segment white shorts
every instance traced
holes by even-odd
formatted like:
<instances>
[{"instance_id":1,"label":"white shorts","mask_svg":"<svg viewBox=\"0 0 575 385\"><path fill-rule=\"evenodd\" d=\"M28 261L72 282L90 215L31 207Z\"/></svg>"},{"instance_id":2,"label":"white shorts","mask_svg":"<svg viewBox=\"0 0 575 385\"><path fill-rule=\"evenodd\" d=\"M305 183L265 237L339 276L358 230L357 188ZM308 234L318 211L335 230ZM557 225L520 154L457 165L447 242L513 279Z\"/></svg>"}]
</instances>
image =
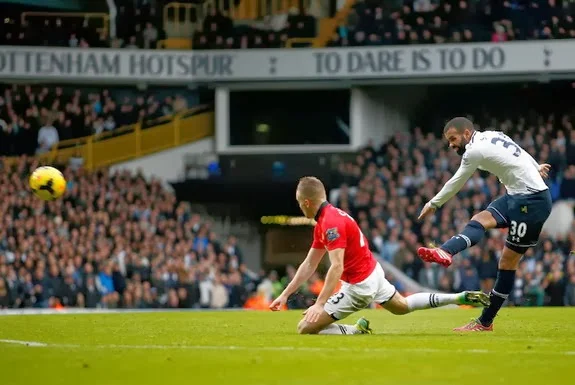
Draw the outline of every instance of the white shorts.
<instances>
[{"instance_id":1,"label":"white shorts","mask_svg":"<svg viewBox=\"0 0 575 385\"><path fill-rule=\"evenodd\" d=\"M382 304L390 300L396 294L396 288L385 278L385 274L381 265L377 263L376 267L372 273L363 281L356 284L351 284L344 282L339 292L330 297L324 306L324 310L333 318L337 320L343 319L354 313L367 307L373 302Z\"/></svg>"}]
</instances>

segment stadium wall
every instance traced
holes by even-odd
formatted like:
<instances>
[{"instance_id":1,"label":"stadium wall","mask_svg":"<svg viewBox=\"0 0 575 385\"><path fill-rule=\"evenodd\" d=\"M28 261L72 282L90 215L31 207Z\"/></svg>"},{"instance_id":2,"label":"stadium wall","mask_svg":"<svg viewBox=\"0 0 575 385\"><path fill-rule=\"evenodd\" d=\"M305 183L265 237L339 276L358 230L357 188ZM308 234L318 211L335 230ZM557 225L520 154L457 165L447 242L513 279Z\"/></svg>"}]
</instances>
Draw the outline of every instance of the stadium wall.
<instances>
[{"instance_id":1,"label":"stadium wall","mask_svg":"<svg viewBox=\"0 0 575 385\"><path fill-rule=\"evenodd\" d=\"M134 173L141 171L146 178L150 178L154 177L160 179L171 190L171 186L166 182L175 181L185 178L185 156L191 154L214 153L214 137L202 139L190 144L185 145L158 153L114 165L111 169L112 173L119 170L129 170Z\"/></svg>"},{"instance_id":2,"label":"stadium wall","mask_svg":"<svg viewBox=\"0 0 575 385\"><path fill-rule=\"evenodd\" d=\"M354 87L351 91L350 117L351 123L351 141L355 148L362 147L370 140L376 143L382 143L394 134L401 132L409 132L411 126L410 117L417 106L427 95L427 86L388 86L386 87Z\"/></svg>"}]
</instances>

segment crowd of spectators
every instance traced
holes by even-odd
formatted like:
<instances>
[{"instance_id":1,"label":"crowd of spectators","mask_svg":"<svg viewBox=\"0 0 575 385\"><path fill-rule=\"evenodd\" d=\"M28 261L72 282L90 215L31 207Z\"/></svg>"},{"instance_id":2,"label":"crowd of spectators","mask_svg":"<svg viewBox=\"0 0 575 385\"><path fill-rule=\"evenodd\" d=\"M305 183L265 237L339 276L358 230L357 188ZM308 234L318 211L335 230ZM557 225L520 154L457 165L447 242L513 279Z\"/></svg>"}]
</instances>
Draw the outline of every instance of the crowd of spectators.
<instances>
[{"instance_id":1,"label":"crowd of spectators","mask_svg":"<svg viewBox=\"0 0 575 385\"><path fill-rule=\"evenodd\" d=\"M164 38L162 7L170 1L160 0L116 0L117 14L115 22L116 30L116 37L110 37L110 24L100 16L68 16L62 17L56 16L34 15L28 16L23 20L18 12L5 12L0 35L0 45L39 46L52 46L76 48L101 47L124 48L156 48L157 42ZM97 13L105 15L109 12L105 2L103 2L105 7Z\"/></svg>"},{"instance_id":2,"label":"crowd of spectators","mask_svg":"<svg viewBox=\"0 0 575 385\"><path fill-rule=\"evenodd\" d=\"M551 39L575 38L575 2L567 0L398 0L358 0L344 25L341 25L329 45L336 46L390 45L477 42L502 42L514 40Z\"/></svg>"},{"instance_id":3,"label":"crowd of spectators","mask_svg":"<svg viewBox=\"0 0 575 385\"><path fill-rule=\"evenodd\" d=\"M244 265L241 249L232 235L223 241L212 231L210 221L191 211L189 204L180 202L157 181L146 181L143 177L124 172L111 175L106 171L90 174L77 170L68 169L64 172L68 182L68 190L63 199L48 203L39 200L30 193L26 183L30 168L37 165L23 157L19 164L10 168L4 165L0 170L0 181L4 198L0 204L0 308L44 307L167 308L207 308L242 307L248 296L265 278L251 272Z\"/></svg>"},{"instance_id":4,"label":"crowd of spectators","mask_svg":"<svg viewBox=\"0 0 575 385\"><path fill-rule=\"evenodd\" d=\"M517 40L575 38L575 2L567 0L358 0L345 22L338 29L328 46L349 46L491 41L498 42ZM57 18L31 17L22 22L18 15L7 15L0 36L0 45L38 45L76 47L155 48L159 40L167 38L163 24L163 7L170 1L164 0L117 0L116 36L111 38L109 29L100 18L70 17ZM315 37L317 32L316 18L308 14L303 5L290 10L286 18L280 24L269 15L253 23L234 23L227 10L236 2L226 1L217 8L208 8L205 15L196 15L193 8L193 17L201 21L192 36L178 36L192 38L194 49L278 48L284 46L289 38L306 38ZM203 0L187 0L192 3L201 4Z\"/></svg>"},{"instance_id":5,"label":"crowd of spectators","mask_svg":"<svg viewBox=\"0 0 575 385\"><path fill-rule=\"evenodd\" d=\"M23 308L127 308L150 309L202 308L206 309L237 308L265 309L295 275L295 267L287 266L287 276L280 279L276 271L254 273L244 263L244 255L236 237L229 234L225 240L214 232L210 220L192 211L190 203L177 201L174 194L166 190L158 180L149 180L126 171L111 174L106 170L91 174L81 169L68 168L63 171L67 181L67 192L62 199L52 202L41 201L30 193L27 182L30 171L39 164L31 158L22 155L19 163L9 166L0 160L0 184L5 198L0 203L0 309ZM323 280L316 273L289 302L288 307L295 308L310 306L323 287Z\"/></svg>"},{"instance_id":6,"label":"crowd of spectators","mask_svg":"<svg viewBox=\"0 0 575 385\"><path fill-rule=\"evenodd\" d=\"M370 145L359 154L354 162L342 163L340 167L339 194L335 204L352 214L358 221L365 234L369 236L372 248L384 259L398 267L408 276L424 286L448 292L483 289L486 293L491 289L497 273L498 261L507 234L506 230L494 230L478 245L460 254L449 269L422 262L416 255L417 245L441 244L462 229L472 216L485 208L492 200L506 191L494 175L478 172L474 175L458 195L451 200L431 218L420 224L416 219L422 207L443 185L453 174L460 162L460 157L447 147L440 137L422 133L419 128L410 134L398 134L380 147ZM538 246L529 250L521 262L511 300L512 304L533 306L550 305L575 305L575 230L566 236L554 237L544 233ZM554 171L548 181L554 201L575 199L575 135L570 116L544 118L509 120L487 120L480 129L496 129L504 131L539 161L550 163Z\"/></svg>"},{"instance_id":7,"label":"crowd of spectators","mask_svg":"<svg viewBox=\"0 0 575 385\"><path fill-rule=\"evenodd\" d=\"M141 120L146 122L184 110L194 101L190 94L181 90L177 93L168 94L160 100L155 92L141 93L134 89L55 87L20 85L7 85L0 93L0 154L9 156L23 154L31 155L48 151L60 141L111 132L118 128Z\"/></svg>"},{"instance_id":8,"label":"crowd of spectators","mask_svg":"<svg viewBox=\"0 0 575 385\"><path fill-rule=\"evenodd\" d=\"M109 26L99 17L59 17L29 16L23 22L18 14L6 15L0 35L0 45L78 47L82 48L95 47L103 47L137 49L155 49L159 41L167 38L163 23L163 7L171 1L163 0L117 0L116 32L115 36L111 38ZM289 38L315 37L316 33L316 18L307 14L304 8L292 9L280 25L272 22L272 15L267 15L263 21L256 21L252 24L235 25L227 10L232 2L226 2L218 8L208 7L205 15L197 14L195 7L190 11L192 20L201 20L192 36L177 36L193 38L193 49L207 49L276 48L283 47ZM195 1L187 0L188 3L202 4L202 0Z\"/></svg>"},{"instance_id":9,"label":"crowd of spectators","mask_svg":"<svg viewBox=\"0 0 575 385\"><path fill-rule=\"evenodd\" d=\"M277 48L284 47L290 38L310 38L316 36L316 19L312 16L307 14L304 8L290 10L285 20L279 28L273 25L271 16L265 16L263 23L251 25L235 25L232 19L224 12L214 9L210 9L209 14L204 18L201 29L196 30L193 37L193 49L234 49L257 48Z\"/></svg>"}]
</instances>

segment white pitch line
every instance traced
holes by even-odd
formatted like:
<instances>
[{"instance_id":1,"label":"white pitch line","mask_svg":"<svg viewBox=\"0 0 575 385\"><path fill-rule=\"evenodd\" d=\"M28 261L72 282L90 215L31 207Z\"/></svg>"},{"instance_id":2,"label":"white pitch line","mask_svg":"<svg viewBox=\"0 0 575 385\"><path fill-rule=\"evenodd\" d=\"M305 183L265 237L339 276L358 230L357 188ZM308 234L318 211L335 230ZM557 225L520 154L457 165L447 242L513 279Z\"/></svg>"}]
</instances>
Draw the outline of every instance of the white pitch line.
<instances>
[{"instance_id":1,"label":"white pitch line","mask_svg":"<svg viewBox=\"0 0 575 385\"><path fill-rule=\"evenodd\" d=\"M338 347L340 348L293 346L229 346L195 345L125 345L119 344L91 345L46 343L34 341L27 341L4 339L0 339L0 343L32 347L72 349L107 349L111 350L116 349L151 350L203 350L226 351L285 351L296 352L300 351L315 352L331 352L338 351L345 352L376 353L400 353L404 352L417 353L440 353L487 354L497 353L516 354L532 354L561 356L566 355L571 356L575 356L575 351L566 351L562 352L552 351L522 350L508 351L493 351L485 349L459 349L455 350L426 348L360 348Z\"/></svg>"},{"instance_id":2,"label":"white pitch line","mask_svg":"<svg viewBox=\"0 0 575 385\"><path fill-rule=\"evenodd\" d=\"M2 339L0 342L3 343L9 344L24 345L32 347L48 347L48 344L39 342L31 341L12 340L8 340Z\"/></svg>"}]
</instances>

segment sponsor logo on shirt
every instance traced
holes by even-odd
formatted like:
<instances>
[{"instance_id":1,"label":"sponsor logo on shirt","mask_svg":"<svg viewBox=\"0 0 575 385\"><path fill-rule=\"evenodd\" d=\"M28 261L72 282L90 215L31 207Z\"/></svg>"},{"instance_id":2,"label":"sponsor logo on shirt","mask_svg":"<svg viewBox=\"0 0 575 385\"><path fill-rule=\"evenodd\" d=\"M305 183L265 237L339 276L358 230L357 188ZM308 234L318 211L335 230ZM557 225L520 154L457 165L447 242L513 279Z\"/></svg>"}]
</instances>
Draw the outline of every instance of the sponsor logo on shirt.
<instances>
[{"instance_id":1,"label":"sponsor logo on shirt","mask_svg":"<svg viewBox=\"0 0 575 385\"><path fill-rule=\"evenodd\" d=\"M326 238L328 242L331 242L339 238L340 236L340 235L337 228L331 228L326 230Z\"/></svg>"}]
</instances>

